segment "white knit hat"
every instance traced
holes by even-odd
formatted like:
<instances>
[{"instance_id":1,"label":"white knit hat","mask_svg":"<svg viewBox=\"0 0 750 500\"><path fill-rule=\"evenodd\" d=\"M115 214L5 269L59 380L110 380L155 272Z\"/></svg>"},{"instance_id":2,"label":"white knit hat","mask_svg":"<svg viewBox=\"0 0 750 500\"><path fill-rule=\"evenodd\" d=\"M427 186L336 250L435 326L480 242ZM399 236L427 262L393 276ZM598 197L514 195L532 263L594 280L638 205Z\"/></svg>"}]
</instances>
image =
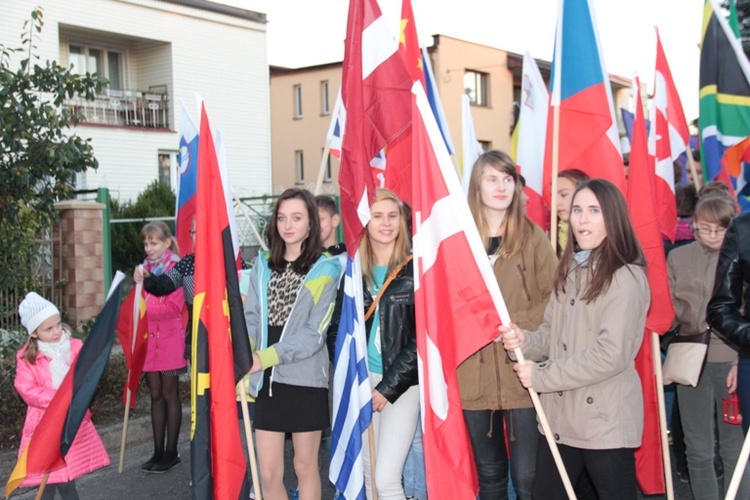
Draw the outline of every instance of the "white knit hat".
<instances>
[{"instance_id":1,"label":"white knit hat","mask_svg":"<svg viewBox=\"0 0 750 500\"><path fill-rule=\"evenodd\" d=\"M41 323L56 314L59 315L60 311L55 305L35 292L29 292L19 306L19 313L22 325L25 327L30 335L36 330Z\"/></svg>"}]
</instances>

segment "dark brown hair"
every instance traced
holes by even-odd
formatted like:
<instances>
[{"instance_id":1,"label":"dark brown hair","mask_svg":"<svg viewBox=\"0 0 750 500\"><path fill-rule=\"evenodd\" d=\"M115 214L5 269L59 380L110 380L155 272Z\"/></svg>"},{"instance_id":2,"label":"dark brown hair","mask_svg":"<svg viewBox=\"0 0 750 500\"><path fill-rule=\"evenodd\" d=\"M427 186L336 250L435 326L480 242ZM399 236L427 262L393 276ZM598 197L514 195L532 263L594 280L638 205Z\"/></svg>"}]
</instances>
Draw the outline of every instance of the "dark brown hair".
<instances>
[{"instance_id":1,"label":"dark brown hair","mask_svg":"<svg viewBox=\"0 0 750 500\"><path fill-rule=\"evenodd\" d=\"M558 173L558 178L562 177L567 179L574 183L577 186L583 182L589 179L588 174L578 169L573 168L569 169L563 170Z\"/></svg>"},{"instance_id":2,"label":"dark brown hair","mask_svg":"<svg viewBox=\"0 0 750 500\"><path fill-rule=\"evenodd\" d=\"M620 267L630 264L645 265L642 251L629 218L624 198L619 189L611 182L601 179L592 179L579 184L573 196L573 205L579 192L588 188L595 196L601 209L607 234L600 246L592 251L589 269L591 274L588 286L582 298L588 303L596 299L599 295L607 290L615 273ZM555 295L565 292L566 278L573 262L574 245L570 243L575 241L572 223L569 227L569 243L564 250L557 268L554 281Z\"/></svg>"},{"instance_id":3,"label":"dark brown hair","mask_svg":"<svg viewBox=\"0 0 750 500\"><path fill-rule=\"evenodd\" d=\"M316 195L314 199L316 204L319 209L323 209L328 212L331 217L338 214L336 203L334 199L327 195Z\"/></svg>"},{"instance_id":4,"label":"dark brown hair","mask_svg":"<svg viewBox=\"0 0 750 500\"><path fill-rule=\"evenodd\" d=\"M678 218L687 218L692 217L698 200L697 189L693 183L681 185L676 186L675 191Z\"/></svg>"},{"instance_id":5,"label":"dark brown hair","mask_svg":"<svg viewBox=\"0 0 750 500\"><path fill-rule=\"evenodd\" d=\"M320 237L321 231L319 217L316 204L312 194L307 190L299 188L291 188L283 192L277 200L270 219L266 227L265 235L270 251L269 266L273 271L283 272L285 267L284 257L286 248L286 244L278 231L277 222L279 208L282 202L291 199L299 199L303 201L307 211L309 222L309 236L301 243L301 253L291 266L297 273L307 273L317 260L322 252Z\"/></svg>"}]
</instances>

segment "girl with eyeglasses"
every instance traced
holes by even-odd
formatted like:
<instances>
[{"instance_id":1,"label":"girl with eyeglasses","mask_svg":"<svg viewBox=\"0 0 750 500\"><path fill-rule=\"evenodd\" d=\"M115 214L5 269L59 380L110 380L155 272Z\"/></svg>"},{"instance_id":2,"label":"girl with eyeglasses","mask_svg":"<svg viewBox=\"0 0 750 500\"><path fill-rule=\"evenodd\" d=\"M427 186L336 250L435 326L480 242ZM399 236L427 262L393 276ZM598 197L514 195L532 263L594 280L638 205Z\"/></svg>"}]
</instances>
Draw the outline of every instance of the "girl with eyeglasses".
<instances>
[{"instance_id":1,"label":"girl with eyeglasses","mask_svg":"<svg viewBox=\"0 0 750 500\"><path fill-rule=\"evenodd\" d=\"M714 463L714 436L718 436L718 450L724 466L724 492L728 486L738 458L744 435L740 426L725 423L722 418L722 400L737 390L737 372L738 354L736 349L712 332L705 365L696 387L677 385L677 398L684 435L690 483L694 497L707 500L720 498ZM700 334L707 329L706 311L713 287L719 253L729 224L736 213L736 205L730 197L720 192L713 192L700 198L696 206L693 219L695 241L670 251L667 261L670 285L676 317L681 335ZM737 498L750 498L750 474L746 468Z\"/></svg>"}]
</instances>

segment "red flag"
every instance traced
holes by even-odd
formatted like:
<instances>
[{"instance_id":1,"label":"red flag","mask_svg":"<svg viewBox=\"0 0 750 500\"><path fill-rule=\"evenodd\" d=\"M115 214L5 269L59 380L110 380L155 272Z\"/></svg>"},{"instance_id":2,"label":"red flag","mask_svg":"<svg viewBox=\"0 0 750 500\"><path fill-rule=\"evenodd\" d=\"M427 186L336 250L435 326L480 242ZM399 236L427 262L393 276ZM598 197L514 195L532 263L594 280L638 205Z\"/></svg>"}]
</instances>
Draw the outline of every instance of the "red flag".
<instances>
[{"instance_id":1,"label":"red flag","mask_svg":"<svg viewBox=\"0 0 750 500\"><path fill-rule=\"evenodd\" d=\"M77 356L71 363L69 370L37 425L30 440L21 454L6 485L5 494L7 498L29 476L45 474L65 466L64 459L72 445L93 397L110 356L121 298L122 273L118 273L104 307L98 316ZM90 465L83 465L83 473L94 471Z\"/></svg>"},{"instance_id":2,"label":"red flag","mask_svg":"<svg viewBox=\"0 0 750 500\"><path fill-rule=\"evenodd\" d=\"M656 385L652 344L652 332L663 334L670 328L674 318L674 313L669 286L664 249L659 226L655 185L654 160L648 153L645 122L638 77L635 81L636 108L633 128L627 196L627 205L636 234L643 250L647 265L647 274L651 291L651 303L646 320L646 330L641 348L635 360L635 366L641 378L644 403L644 428L641 446L636 451L636 475L642 490L647 495L665 493L665 488L659 422L657 391L662 389Z\"/></svg>"},{"instance_id":3,"label":"red flag","mask_svg":"<svg viewBox=\"0 0 750 500\"><path fill-rule=\"evenodd\" d=\"M123 391L123 405L127 404L127 393L129 389L131 393L130 408L136 408L136 396L147 351L147 323L145 298L142 293L142 283L133 287L125 300L121 305L120 314L116 329L124 353L128 375ZM136 302L136 296L141 297Z\"/></svg>"},{"instance_id":4,"label":"red flag","mask_svg":"<svg viewBox=\"0 0 750 500\"><path fill-rule=\"evenodd\" d=\"M673 242L677 224L677 215L675 193L675 183L673 163L687 148L689 137L689 131L681 104L657 30L657 47L654 98L654 124L651 129L650 146L651 154L655 156L656 173L655 184L655 193L661 231Z\"/></svg>"},{"instance_id":5,"label":"red flag","mask_svg":"<svg viewBox=\"0 0 750 500\"><path fill-rule=\"evenodd\" d=\"M478 486L471 445L463 417L456 370L460 363L495 338L504 313L507 318L507 311L456 174L423 88L415 83L412 133L413 139L413 204L415 280L415 310L424 424L423 434L428 490L432 499L464 499L477 497Z\"/></svg>"},{"instance_id":6,"label":"red flag","mask_svg":"<svg viewBox=\"0 0 750 500\"><path fill-rule=\"evenodd\" d=\"M369 207L375 192L375 185L370 169L370 160L391 141L407 129L411 122L410 93L412 79L398 51L398 43L389 36L387 27L376 0L351 0L349 10L342 80L342 98L346 113L346 129L343 141L339 181L341 192L341 208L347 246L350 256L354 254L369 218Z\"/></svg>"},{"instance_id":7,"label":"red flag","mask_svg":"<svg viewBox=\"0 0 750 500\"><path fill-rule=\"evenodd\" d=\"M233 244L224 186L218 157L205 108L202 105L199 138L198 176L195 259L195 289L193 323L193 419L191 423L191 465L193 476L193 498L239 499L246 472L245 458L239 433L235 386L239 378L250 369L252 362L237 280L236 259Z\"/></svg>"},{"instance_id":8,"label":"red flag","mask_svg":"<svg viewBox=\"0 0 750 500\"><path fill-rule=\"evenodd\" d=\"M551 207L551 178L554 126L554 106L559 106L559 160L558 171L574 168L584 171L592 178L602 178L611 181L624 192L625 188L624 167L619 147L619 136L615 117L609 77L602 56L591 0L562 0L558 20L552 72L550 99L550 113L548 117L543 192L545 202Z\"/></svg>"},{"instance_id":9,"label":"red flag","mask_svg":"<svg viewBox=\"0 0 750 500\"><path fill-rule=\"evenodd\" d=\"M384 187L393 190L401 200L411 203L411 161L411 133L409 128L388 144L386 151L386 166L384 178ZM399 45L399 52L410 75L411 83L418 81L425 87L425 80L415 21L410 0L403 0L400 24Z\"/></svg>"}]
</instances>

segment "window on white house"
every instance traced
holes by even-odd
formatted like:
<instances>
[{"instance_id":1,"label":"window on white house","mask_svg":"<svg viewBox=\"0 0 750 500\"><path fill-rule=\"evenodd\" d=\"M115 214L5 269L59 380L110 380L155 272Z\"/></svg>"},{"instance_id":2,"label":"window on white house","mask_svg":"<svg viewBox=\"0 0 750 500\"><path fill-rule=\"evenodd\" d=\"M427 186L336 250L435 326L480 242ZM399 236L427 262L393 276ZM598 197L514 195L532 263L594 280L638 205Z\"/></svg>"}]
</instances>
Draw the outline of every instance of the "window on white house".
<instances>
[{"instance_id":1,"label":"window on white house","mask_svg":"<svg viewBox=\"0 0 750 500\"><path fill-rule=\"evenodd\" d=\"M321 113L324 115L329 115L331 111L330 109L329 90L329 85L328 81L321 81Z\"/></svg>"},{"instance_id":2,"label":"window on white house","mask_svg":"<svg viewBox=\"0 0 750 500\"><path fill-rule=\"evenodd\" d=\"M302 118L302 92L301 85L294 85L294 97L295 113L294 118Z\"/></svg>"},{"instance_id":3,"label":"window on white house","mask_svg":"<svg viewBox=\"0 0 750 500\"><path fill-rule=\"evenodd\" d=\"M179 171L178 158L179 152L170 150L158 150L158 177L159 183L169 186L173 191L177 192Z\"/></svg>"},{"instance_id":4,"label":"window on white house","mask_svg":"<svg viewBox=\"0 0 750 500\"><path fill-rule=\"evenodd\" d=\"M487 91L488 81L488 74L470 70L466 70L464 77L464 83L465 93L469 96L471 104L479 106L489 106Z\"/></svg>"},{"instance_id":5,"label":"window on white house","mask_svg":"<svg viewBox=\"0 0 750 500\"><path fill-rule=\"evenodd\" d=\"M304 173L304 156L302 150L295 150L295 161L297 177L296 184L304 184L305 180Z\"/></svg>"},{"instance_id":6,"label":"window on white house","mask_svg":"<svg viewBox=\"0 0 750 500\"><path fill-rule=\"evenodd\" d=\"M108 79L109 83L108 88L115 90L119 90L123 89L124 74L124 57L122 52L100 47L94 47L76 44L69 44L69 58L70 62L73 67L73 72L77 74L95 73Z\"/></svg>"}]
</instances>

